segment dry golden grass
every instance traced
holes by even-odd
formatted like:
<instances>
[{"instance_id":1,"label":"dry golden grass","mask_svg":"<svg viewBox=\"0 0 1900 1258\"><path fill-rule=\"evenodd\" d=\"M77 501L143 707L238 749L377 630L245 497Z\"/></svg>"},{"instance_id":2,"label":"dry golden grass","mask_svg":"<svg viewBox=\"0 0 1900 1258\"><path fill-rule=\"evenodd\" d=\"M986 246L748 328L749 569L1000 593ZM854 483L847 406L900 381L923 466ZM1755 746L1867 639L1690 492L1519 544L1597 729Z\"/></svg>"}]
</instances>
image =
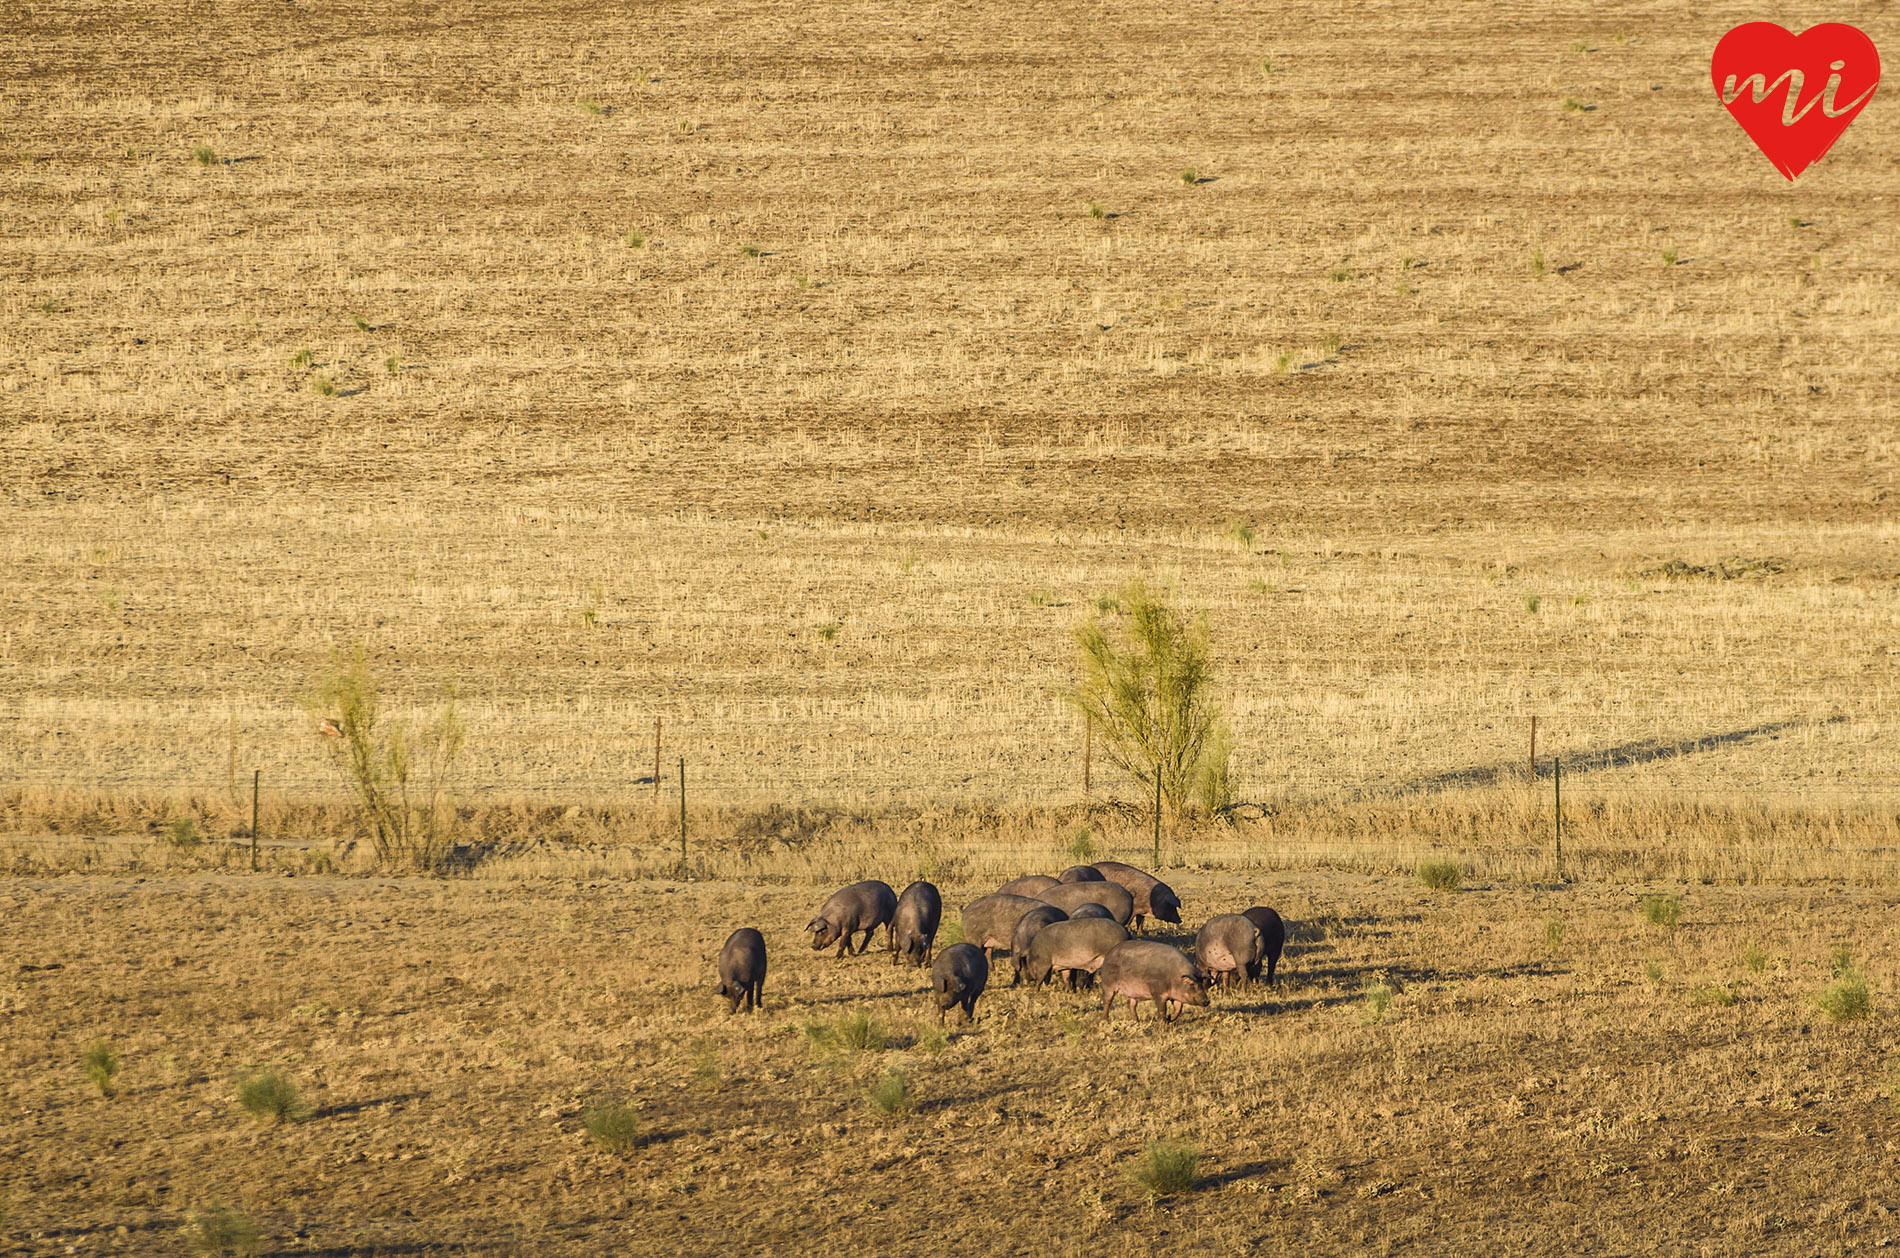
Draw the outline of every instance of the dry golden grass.
<instances>
[{"instance_id":1,"label":"dry golden grass","mask_svg":"<svg viewBox=\"0 0 1900 1258\"><path fill-rule=\"evenodd\" d=\"M268 7L53 2L8 12L0 53L0 865L5 1253L165 1249L188 1209L241 1207L276 1248L329 1252L709 1252L808 1245L818 1226L884 1249L1140 1249L1837 1251L1890 1240L1890 1207L1868 1188L1900 1136L1886 1102L1900 768L1891 712L1900 663L1895 166L1871 113L1796 185L1784 185L1708 95L1707 50L1744 12L1404 7L943 8L517 5L487 13ZM933 1052L914 976L810 958L789 931L824 889L859 876L932 876L965 897L1028 868L1061 868L1076 829L1146 865L1149 837L1102 764L1084 796L1080 730L1062 703L1076 621L1135 574L1208 611L1236 744L1238 826L1168 822L1161 864L1199 912L1266 897L1301 925L1288 985L1161 1032L1007 994ZM299 703L333 648L364 641L398 716L455 681L471 728L457 793L474 875L437 883L368 876L344 794ZM747 921L774 941L766 1016L725 1022L705 990L718 941ZM888 1022L901 1046L861 1062L814 1058L797 1023L858 1009ZM311 1121L255 1130L230 1098L245 1067L282 1068L317 1108ZM1150 1208L1123 1168L1154 1137L1199 1146L1204 1184ZM1833 1027L1809 1003L1846 945L1876 989L1875 1020ZM1564 760L1566 889L1555 889L1548 779L1517 780L1534 714L1544 761ZM589 1144L586 1107L633 1096L650 1140L623 1160ZM120 1096L87 1096L77 1054L104 1039L123 1054ZM1682 894L1684 925L1660 934L1633 910L1638 892ZM689 884L677 876L677 757L688 759ZM249 877L250 772L264 772L262 870ZM888 1118L864 1099L895 1061L911 1094ZM1418 887L1422 860L1458 862L1468 891ZM1854 2L1827 14L1883 38L1889 16ZM1361 1020L1367 983L1394 990L1382 1020ZM189 851L161 841L184 818L211 840Z\"/></svg>"}]
</instances>

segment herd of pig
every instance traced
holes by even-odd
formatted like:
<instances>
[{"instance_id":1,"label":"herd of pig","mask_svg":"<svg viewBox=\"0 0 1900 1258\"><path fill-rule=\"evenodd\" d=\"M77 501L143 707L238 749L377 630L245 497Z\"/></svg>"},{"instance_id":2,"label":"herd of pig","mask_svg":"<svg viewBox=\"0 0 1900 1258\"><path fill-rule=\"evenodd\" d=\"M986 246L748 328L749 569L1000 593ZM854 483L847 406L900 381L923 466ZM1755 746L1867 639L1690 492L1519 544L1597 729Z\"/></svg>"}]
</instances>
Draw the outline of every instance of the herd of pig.
<instances>
[{"instance_id":1,"label":"herd of pig","mask_svg":"<svg viewBox=\"0 0 1900 1258\"><path fill-rule=\"evenodd\" d=\"M1007 952L1014 965L1013 986L1027 979L1039 987L1056 978L1073 990L1093 980L1101 989L1105 1019L1118 997L1128 999L1131 1016L1138 1016L1139 1001L1152 999L1163 1022L1172 1022L1187 1005L1206 1006L1208 985L1259 980L1263 966L1270 985L1284 945L1285 927L1276 910L1262 906L1211 918L1197 934L1193 957L1166 943L1131 937L1129 923L1142 935L1147 917L1179 924L1180 900L1167 884L1132 865L1107 861L1068 868L1056 877L1037 875L1018 878L963 908L963 941L932 953L942 914L941 892L928 881L912 882L900 895L881 880L859 882L835 892L807 925L815 951L837 942L839 956L865 950L881 926L894 963L931 964L931 985L940 1026L948 1009L961 1007L966 1022L974 1019L976 1003L989 984L992 952ZM764 938L756 928L734 930L719 954L717 993L730 1000L730 1013L759 1007L767 965Z\"/></svg>"}]
</instances>

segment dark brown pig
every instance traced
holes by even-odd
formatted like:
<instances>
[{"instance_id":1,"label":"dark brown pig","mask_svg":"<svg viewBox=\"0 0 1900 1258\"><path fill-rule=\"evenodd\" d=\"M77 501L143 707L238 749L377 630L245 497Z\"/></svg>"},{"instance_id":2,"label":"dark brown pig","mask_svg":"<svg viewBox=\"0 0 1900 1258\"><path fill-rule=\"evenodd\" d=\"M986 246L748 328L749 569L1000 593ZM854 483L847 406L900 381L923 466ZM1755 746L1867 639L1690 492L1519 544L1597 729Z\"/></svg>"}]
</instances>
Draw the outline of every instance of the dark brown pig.
<instances>
[{"instance_id":1,"label":"dark brown pig","mask_svg":"<svg viewBox=\"0 0 1900 1258\"><path fill-rule=\"evenodd\" d=\"M973 1021L975 1003L986 988L990 968L987 956L982 949L967 942L949 945L939 953L931 971L932 987L938 1008L939 1026L943 1025L945 1012L953 1006L962 1006L965 1022Z\"/></svg>"},{"instance_id":2,"label":"dark brown pig","mask_svg":"<svg viewBox=\"0 0 1900 1258\"><path fill-rule=\"evenodd\" d=\"M1066 912L1054 905L1045 904L1024 913L1017 923L1012 933L1011 957L1015 967L1011 987L1018 985L1022 978L1024 958L1034 936L1043 928L1054 923L1067 920Z\"/></svg>"},{"instance_id":3,"label":"dark brown pig","mask_svg":"<svg viewBox=\"0 0 1900 1258\"><path fill-rule=\"evenodd\" d=\"M1188 956L1170 945L1154 941L1131 939L1109 950L1097 974L1103 992L1105 1021L1116 998L1127 998L1132 1016L1138 1020L1138 1001L1152 998L1163 1021L1171 1022L1187 1004L1206 1006L1208 1002L1201 976Z\"/></svg>"},{"instance_id":4,"label":"dark brown pig","mask_svg":"<svg viewBox=\"0 0 1900 1258\"><path fill-rule=\"evenodd\" d=\"M1085 918L1054 923L1041 929L1031 941L1022 965L1022 975L1039 988L1053 976L1060 975L1071 989L1075 988L1078 974L1093 974L1099 970L1107 953L1129 938L1127 929L1111 919Z\"/></svg>"},{"instance_id":5,"label":"dark brown pig","mask_svg":"<svg viewBox=\"0 0 1900 1258\"><path fill-rule=\"evenodd\" d=\"M894 942L892 950L893 966L902 958L920 966L928 963L942 914L941 894L933 884L919 880L908 885L898 899L892 926Z\"/></svg>"},{"instance_id":6,"label":"dark brown pig","mask_svg":"<svg viewBox=\"0 0 1900 1258\"><path fill-rule=\"evenodd\" d=\"M1093 865L1107 880L1121 886L1130 893L1134 900L1133 920L1138 934L1145 930L1144 917L1152 916L1161 921L1178 924L1181 920L1179 898L1169 886L1142 870L1120 862L1102 861Z\"/></svg>"},{"instance_id":7,"label":"dark brown pig","mask_svg":"<svg viewBox=\"0 0 1900 1258\"><path fill-rule=\"evenodd\" d=\"M1075 865L1064 870L1056 877L1059 882L1064 883L1105 881L1103 874L1092 865Z\"/></svg>"},{"instance_id":8,"label":"dark brown pig","mask_svg":"<svg viewBox=\"0 0 1900 1258\"><path fill-rule=\"evenodd\" d=\"M730 1000L729 1016L738 1011L742 1002L747 1012L756 1011L762 1003L762 991L767 969L767 960L764 939L757 929L748 927L736 930L729 936L722 948L717 962L720 981L715 993L726 997Z\"/></svg>"},{"instance_id":9,"label":"dark brown pig","mask_svg":"<svg viewBox=\"0 0 1900 1258\"><path fill-rule=\"evenodd\" d=\"M1015 926L1024 913L1044 905L1042 900L1017 895L999 893L972 901L962 912L962 926L965 941L979 948L1008 950L1012 945Z\"/></svg>"},{"instance_id":10,"label":"dark brown pig","mask_svg":"<svg viewBox=\"0 0 1900 1258\"><path fill-rule=\"evenodd\" d=\"M1113 915L1108 908L1099 903L1091 902L1080 905L1069 915L1071 920L1079 920L1089 918L1095 918L1113 921Z\"/></svg>"},{"instance_id":11,"label":"dark brown pig","mask_svg":"<svg viewBox=\"0 0 1900 1258\"><path fill-rule=\"evenodd\" d=\"M1029 875L1018 878L1006 883L998 889L998 894L1032 897L1051 886L1056 885L1057 880L1046 875Z\"/></svg>"},{"instance_id":12,"label":"dark brown pig","mask_svg":"<svg viewBox=\"0 0 1900 1258\"><path fill-rule=\"evenodd\" d=\"M1091 903L1102 905L1117 922L1124 924L1128 922L1134 907L1134 898L1126 891L1111 881L1064 883L1039 893L1037 898L1061 908L1069 914L1084 904Z\"/></svg>"},{"instance_id":13,"label":"dark brown pig","mask_svg":"<svg viewBox=\"0 0 1900 1258\"><path fill-rule=\"evenodd\" d=\"M1249 917L1239 914L1222 914L1211 918L1198 933L1195 946L1195 956L1203 973L1218 981L1223 987L1257 974L1264 948L1260 930Z\"/></svg>"},{"instance_id":14,"label":"dark brown pig","mask_svg":"<svg viewBox=\"0 0 1900 1258\"><path fill-rule=\"evenodd\" d=\"M1275 970L1283 952L1285 937L1285 926L1279 914L1272 908L1264 906L1254 906L1244 911L1243 915L1253 922L1260 932L1263 942L1263 957L1268 985L1275 985ZM1249 978L1256 981L1260 978L1261 961L1256 961L1249 971Z\"/></svg>"},{"instance_id":15,"label":"dark brown pig","mask_svg":"<svg viewBox=\"0 0 1900 1258\"><path fill-rule=\"evenodd\" d=\"M851 953L853 935L861 930L865 938L855 952L860 954L868 948L872 935L879 926L887 926L887 943L890 942L888 929L896 910L896 895L886 882L868 880L843 888L833 894L805 929L813 933L812 950L820 950L835 941L839 943L838 957Z\"/></svg>"}]
</instances>

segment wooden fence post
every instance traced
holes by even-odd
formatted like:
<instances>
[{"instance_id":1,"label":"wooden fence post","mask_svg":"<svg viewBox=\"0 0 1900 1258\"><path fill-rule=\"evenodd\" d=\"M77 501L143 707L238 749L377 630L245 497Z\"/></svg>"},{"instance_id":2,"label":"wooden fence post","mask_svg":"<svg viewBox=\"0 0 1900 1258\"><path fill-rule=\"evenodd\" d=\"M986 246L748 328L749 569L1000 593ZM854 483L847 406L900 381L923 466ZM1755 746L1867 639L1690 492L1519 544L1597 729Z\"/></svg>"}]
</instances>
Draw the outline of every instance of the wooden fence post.
<instances>
[{"instance_id":1,"label":"wooden fence post","mask_svg":"<svg viewBox=\"0 0 1900 1258\"><path fill-rule=\"evenodd\" d=\"M254 872L258 869L259 853L259 789L261 781L261 769L254 769L252 820L251 833L251 868Z\"/></svg>"},{"instance_id":2,"label":"wooden fence post","mask_svg":"<svg viewBox=\"0 0 1900 1258\"><path fill-rule=\"evenodd\" d=\"M1561 843L1562 825L1561 802L1561 762L1557 759L1553 759L1555 857L1557 877L1559 881L1563 881Z\"/></svg>"},{"instance_id":3,"label":"wooden fence post","mask_svg":"<svg viewBox=\"0 0 1900 1258\"><path fill-rule=\"evenodd\" d=\"M681 852L680 875L683 881L687 875L687 819L685 761L683 755L679 761L680 805L680 832Z\"/></svg>"}]
</instances>

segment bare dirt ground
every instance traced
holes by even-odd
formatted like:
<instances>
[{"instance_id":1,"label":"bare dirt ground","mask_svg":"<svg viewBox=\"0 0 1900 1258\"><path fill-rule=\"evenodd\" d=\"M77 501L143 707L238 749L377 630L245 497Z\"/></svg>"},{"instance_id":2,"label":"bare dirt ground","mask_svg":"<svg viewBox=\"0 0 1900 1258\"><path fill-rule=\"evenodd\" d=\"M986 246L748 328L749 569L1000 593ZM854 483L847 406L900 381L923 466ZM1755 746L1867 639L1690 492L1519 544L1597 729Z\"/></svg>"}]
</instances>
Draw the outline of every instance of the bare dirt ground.
<instances>
[{"instance_id":1,"label":"bare dirt ground","mask_svg":"<svg viewBox=\"0 0 1900 1258\"><path fill-rule=\"evenodd\" d=\"M1892 1034L1886 1022L1833 1024L1811 1003L1844 946L1883 992L1895 981L1894 898L1886 894L1694 887L1673 930L1646 924L1625 887L1485 886L1435 894L1405 880L1317 873L1254 880L1178 875L1190 920L1265 900L1296 924L1279 986L1223 995L1174 1026L1104 1020L1093 998L1003 987L938 1042L921 976L874 951L846 961L811 952L799 930L824 891L721 883L69 877L2 885L7 1128L1 1133L12 1219L0 1253L174 1253L181 1211L218 1200L242 1207L263 1228L265 1252L297 1254L780 1252L812 1243L919 1252L1277 1251L1364 1252L1839 1253L1886 1246L1900 1229L1887 1188L1900 1140ZM718 943L737 924L759 924L773 953L762 1015L730 1017L710 989ZM1152 1138L1192 1141L1204 1152L1197 1189L1152 1202L1126 1172ZM239 1072L277 1066L301 1086L310 1115L283 1127L256 1123L233 1101ZM594 1148L581 1127L588 1105L631 1098L643 1143L625 1158ZM882 1052L817 1048L801 1029L860 1012L889 1031ZM102 1036L122 1051L119 1094L103 1100L79 1074L80 1048ZM880 1116L865 1095L892 1068L907 1076L908 1107ZM1376 981L1396 991L1376 1022L1362 988ZM982 887L951 892L952 913Z\"/></svg>"}]
</instances>

